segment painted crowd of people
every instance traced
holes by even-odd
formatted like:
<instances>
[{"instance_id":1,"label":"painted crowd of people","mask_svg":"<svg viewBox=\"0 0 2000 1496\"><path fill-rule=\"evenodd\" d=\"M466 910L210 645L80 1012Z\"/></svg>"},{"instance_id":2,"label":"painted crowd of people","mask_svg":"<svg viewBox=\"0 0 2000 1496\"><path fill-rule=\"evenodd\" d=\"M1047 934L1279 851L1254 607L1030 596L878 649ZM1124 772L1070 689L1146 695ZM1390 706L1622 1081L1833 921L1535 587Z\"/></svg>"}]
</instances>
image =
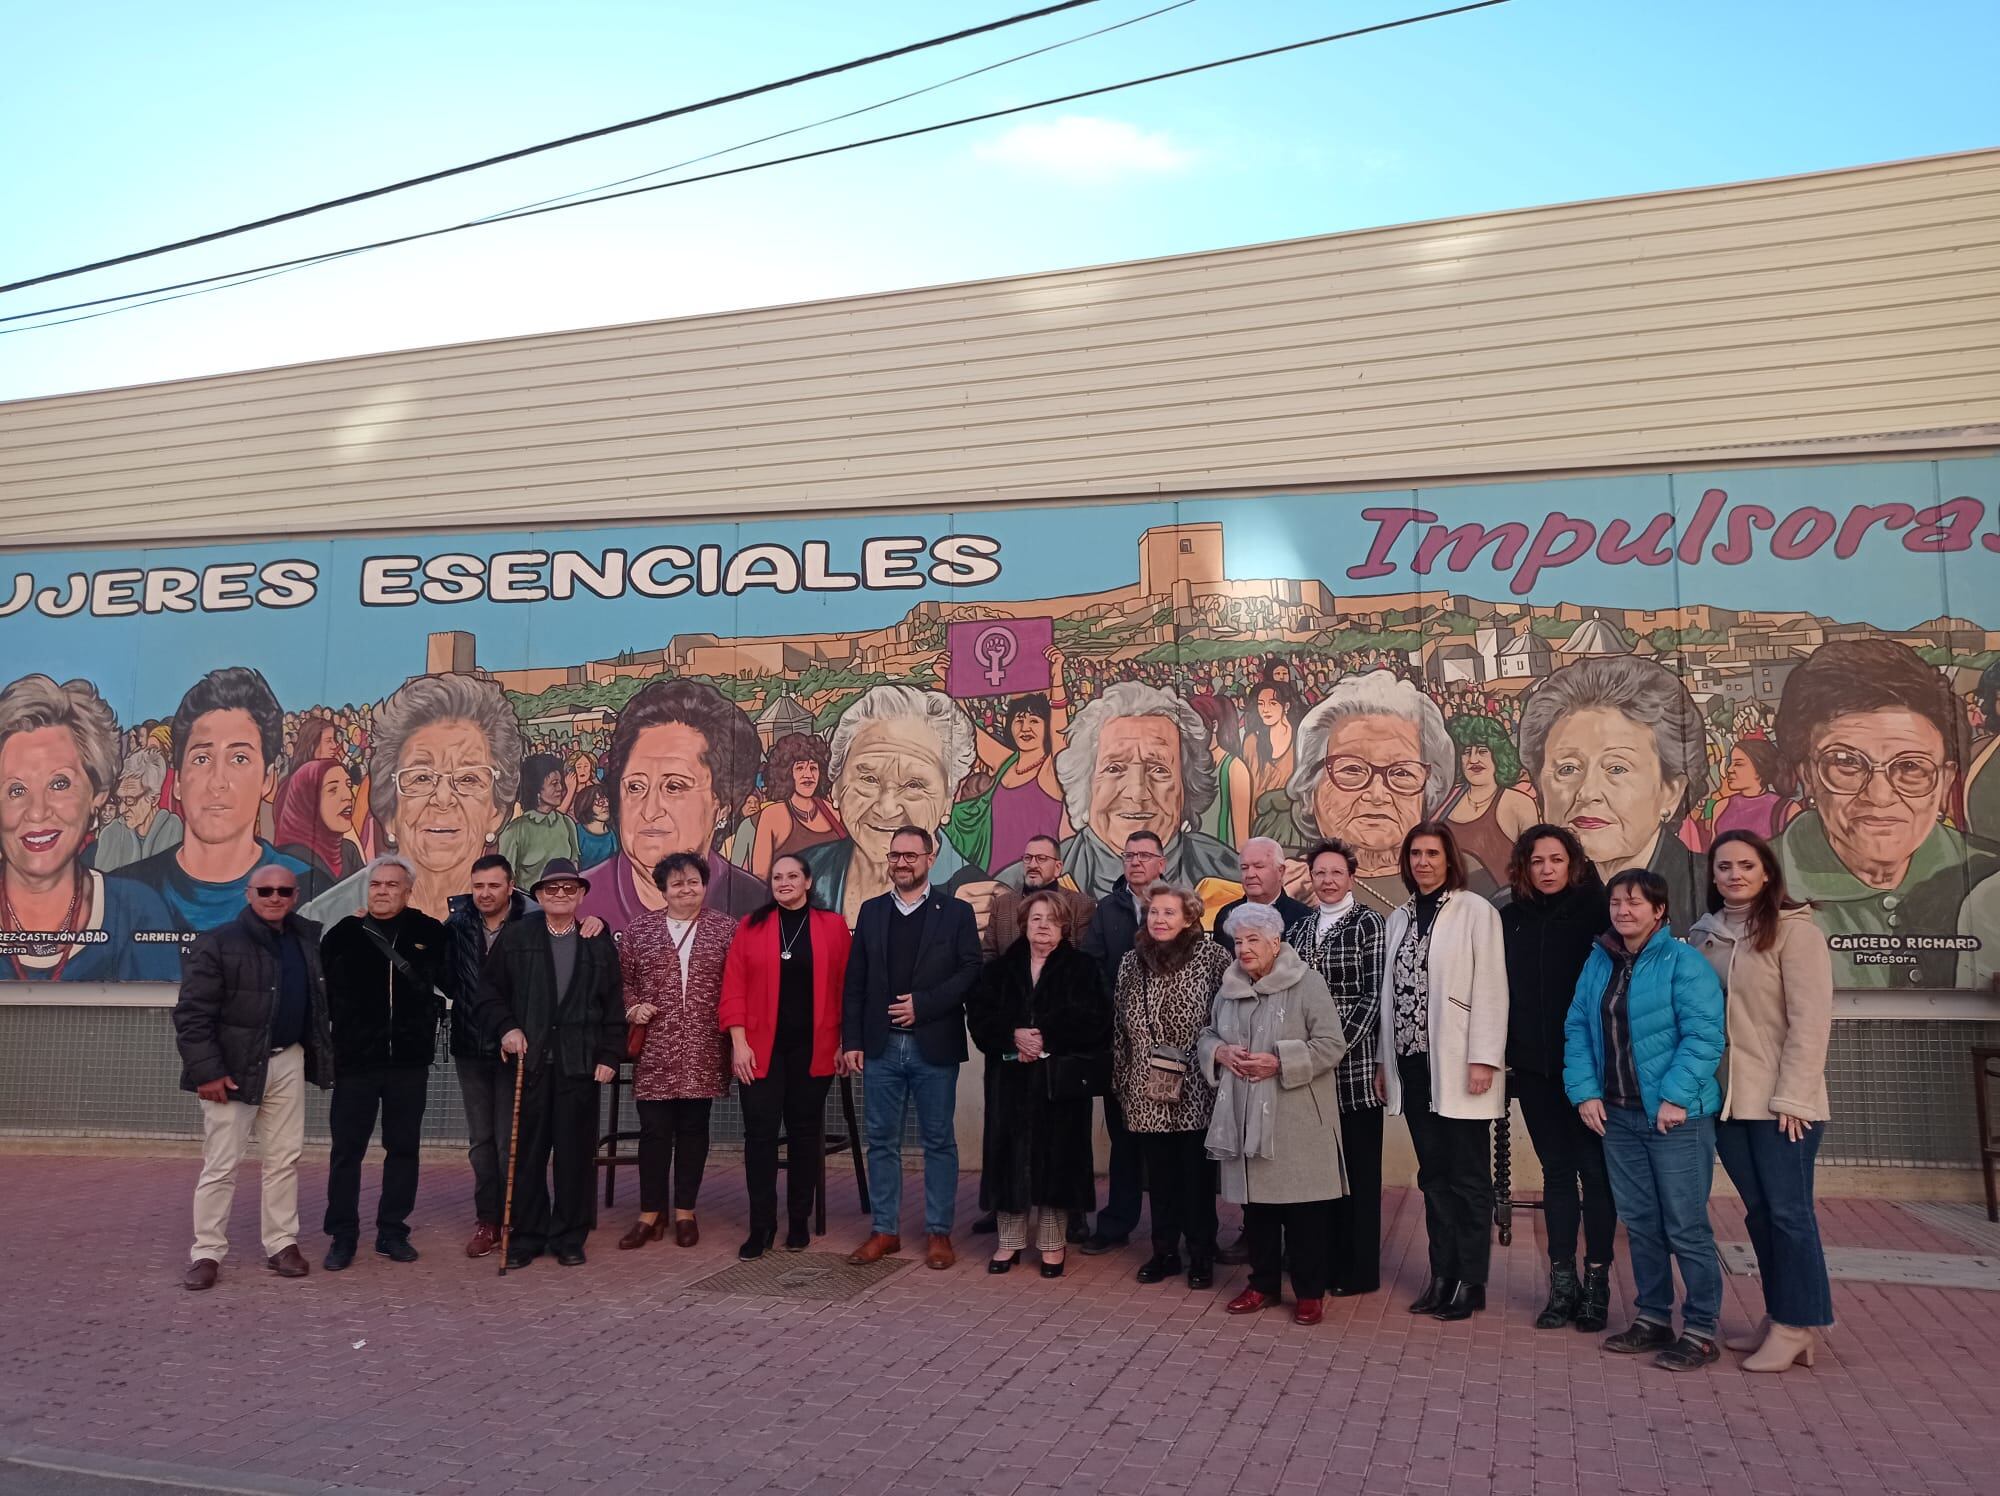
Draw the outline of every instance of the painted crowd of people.
<instances>
[{"instance_id":1,"label":"painted crowd of people","mask_svg":"<svg viewBox=\"0 0 2000 1496\"><path fill-rule=\"evenodd\" d=\"M443 1025L467 1107L476 1217L465 1255L582 1266L595 1220L592 1181L604 1087L629 1060L640 1117L640 1208L617 1247L696 1246L714 1105L734 1083L743 1121L747 1261L779 1248L778 1145L787 1153L783 1250L806 1250L824 1176L824 1110L836 1076L861 1082L871 1227L850 1258L863 1265L903 1253L903 1139L913 1126L921 1156L921 1259L937 1271L957 1263L957 1086L975 1048L985 1107L978 1184L993 1276L1033 1259L1044 1279L1062 1276L1071 1249L1098 1256L1127 1248L1146 1209L1151 1239L1135 1280L1212 1289L1221 1265L1248 1264L1226 1312L1247 1317L1290 1301L1296 1324L1319 1324L1327 1299L1380 1292L1383 1115L1403 1115L1416 1155L1430 1270L1408 1311L1452 1322L1486 1311L1494 1204L1491 1126L1519 1099L1544 1176L1550 1287L1538 1329L1608 1330L1616 1223L1626 1226L1634 1313L1602 1346L1687 1372L1721 1357L1722 1273L1707 1202L1718 1156L1742 1199L1769 1315L1731 1344L1754 1372L1809 1365L1833 1311L1812 1196L1814 1165L1828 1120L1824 1066L1832 1014L1833 960L1812 910L1788 896L1784 861L1758 831L1733 827L1716 836L1689 892L1705 911L1677 936L1670 881L1642 862L1603 880L1582 838L1549 821L1523 827L1497 862L1498 900L1473 888L1474 861L1449 815L1413 821L1394 840L1398 897L1385 916L1362 891L1371 864L1360 847L1330 836L1305 849L1303 897L1289 891L1285 845L1253 836L1234 855L1236 898L1212 914L1150 826L1128 833L1102 895L1081 891L1054 831L1026 838L1019 884L992 892L981 918L940 879L945 844L914 820L887 828L887 885L844 918L812 851L774 849L753 908L730 910L709 857L674 849L648 871L652 894L613 940L596 871L554 855L521 890L505 853L483 853L442 923L417 906L421 867L399 852L360 869L361 906L324 930L300 909L300 870L276 859L252 870L239 915L193 943L174 1015L186 1087L200 1098L205 1138L187 1288L218 1283L237 1163L253 1135L263 1154L262 1246L271 1272L306 1277L297 1195L306 1085L332 1086L324 1270L350 1269L361 1241L359 1173L379 1121L384 1159L372 1244L389 1262L409 1262L427 1081ZM1102 1208L1092 1145L1099 1109L1111 1146ZM671 785L678 745L665 741L640 771ZM1241 1240L1219 1243L1217 1200L1241 1207ZM1395 788L1393 759L1350 788L1348 794Z\"/></svg>"}]
</instances>

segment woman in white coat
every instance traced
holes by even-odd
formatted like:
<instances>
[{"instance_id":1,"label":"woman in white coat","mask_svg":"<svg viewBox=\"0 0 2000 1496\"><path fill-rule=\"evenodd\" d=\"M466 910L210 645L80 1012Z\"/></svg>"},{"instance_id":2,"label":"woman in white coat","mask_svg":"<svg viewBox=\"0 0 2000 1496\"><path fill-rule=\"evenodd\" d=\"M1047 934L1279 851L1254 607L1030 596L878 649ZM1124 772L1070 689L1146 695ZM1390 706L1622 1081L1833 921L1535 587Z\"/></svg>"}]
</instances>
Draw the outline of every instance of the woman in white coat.
<instances>
[{"instance_id":1,"label":"woman in white coat","mask_svg":"<svg viewBox=\"0 0 2000 1496\"><path fill-rule=\"evenodd\" d=\"M1418 1185L1425 1198L1431 1280L1409 1311L1457 1321L1485 1308L1493 1201L1490 1122L1503 1115L1508 996L1502 925L1490 902L1468 891L1463 862L1448 822L1429 819L1410 828L1401 847L1401 875L1412 897L1391 915L1386 932L1376 1085L1389 1113L1405 1115L1418 1161Z\"/></svg>"}]
</instances>

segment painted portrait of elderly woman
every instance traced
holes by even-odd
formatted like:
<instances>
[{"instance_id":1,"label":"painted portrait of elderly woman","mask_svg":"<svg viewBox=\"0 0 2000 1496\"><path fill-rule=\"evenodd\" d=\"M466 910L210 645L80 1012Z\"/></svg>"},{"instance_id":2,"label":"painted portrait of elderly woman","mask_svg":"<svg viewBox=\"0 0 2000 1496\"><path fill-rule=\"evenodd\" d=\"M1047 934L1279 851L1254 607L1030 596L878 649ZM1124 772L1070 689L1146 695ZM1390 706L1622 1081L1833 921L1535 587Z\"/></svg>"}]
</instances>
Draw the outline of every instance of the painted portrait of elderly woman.
<instances>
[{"instance_id":1,"label":"painted portrait of elderly woman","mask_svg":"<svg viewBox=\"0 0 2000 1496\"><path fill-rule=\"evenodd\" d=\"M0 977L29 981L175 980L178 976L178 942L134 939L146 933L173 932L175 925L158 894L140 882L108 878L85 865L82 856L91 828L111 793L118 770L118 734L114 714L87 680L59 684L45 675L28 675L0 690Z\"/></svg>"},{"instance_id":2,"label":"painted portrait of elderly woman","mask_svg":"<svg viewBox=\"0 0 2000 1496\"><path fill-rule=\"evenodd\" d=\"M417 870L411 904L440 921L447 916L449 897L468 892L472 862L493 848L517 789L523 745L517 718L498 683L468 674L419 676L392 693L376 708L368 787L368 806L381 838L379 849L406 856ZM342 879L303 907L304 915L327 926L356 913L365 903L365 867Z\"/></svg>"},{"instance_id":3,"label":"painted portrait of elderly woman","mask_svg":"<svg viewBox=\"0 0 2000 1496\"><path fill-rule=\"evenodd\" d=\"M1816 919L1834 943L1835 983L1847 987L1943 987L1956 980L1957 957L1951 951L1904 953L1897 961L1839 949L1839 936L1951 935L1957 932L1969 884L1994 872L1997 861L1944 822L1966 750L1964 714L1945 677L1900 642L1877 639L1827 642L1788 676L1781 696L1776 732L1783 771L1810 797L1811 807L1788 824L1776 844L1790 894L1813 905Z\"/></svg>"},{"instance_id":4,"label":"painted portrait of elderly woman","mask_svg":"<svg viewBox=\"0 0 2000 1496\"><path fill-rule=\"evenodd\" d=\"M1405 834L1420 821L1435 816L1452 789L1458 751L1439 709L1417 685L1384 668L1342 678L1300 723L1297 763L1288 787L1294 817L1308 841L1339 839L1353 847L1357 858L1355 896L1386 916L1409 900L1400 869L1400 851ZM1464 857L1469 885L1486 895L1495 887L1492 874L1471 855ZM1294 897L1305 897L1310 885L1294 863L1287 877Z\"/></svg>"},{"instance_id":5,"label":"painted portrait of elderly woman","mask_svg":"<svg viewBox=\"0 0 2000 1496\"><path fill-rule=\"evenodd\" d=\"M915 825L932 831L938 842L931 883L950 892L985 878L985 870L971 866L943 834L951 816L956 788L972 767L976 753L974 724L964 710L942 692L894 682L869 688L843 711L830 742L831 803L848 835L807 848L803 855L813 875L816 895L852 924L864 900L888 890L887 843L899 825Z\"/></svg>"},{"instance_id":6,"label":"painted portrait of elderly woman","mask_svg":"<svg viewBox=\"0 0 2000 1496\"><path fill-rule=\"evenodd\" d=\"M578 910L581 916L598 916L614 934L621 934L641 912L665 907L666 896L653 879L653 871L670 853L685 852L707 858L710 874L704 907L739 916L764 905L769 896L763 883L727 861L716 848L718 829L733 821L754 784L763 750L753 725L738 706L707 682L662 678L644 685L621 709L605 759L605 780L619 852L584 873L591 886Z\"/></svg>"},{"instance_id":7,"label":"painted portrait of elderly woman","mask_svg":"<svg viewBox=\"0 0 2000 1496\"><path fill-rule=\"evenodd\" d=\"M1708 784L1705 729L1698 710L1678 677L1657 662L1631 654L1587 657L1555 671L1528 698L1518 730L1520 756L1538 793L1546 820L1570 828L1605 881L1628 868L1649 868L1667 881L1671 927L1679 933L1703 912L1705 895L1699 857L1678 838L1677 829L1691 806L1701 802Z\"/></svg>"},{"instance_id":8,"label":"painted portrait of elderly woman","mask_svg":"<svg viewBox=\"0 0 2000 1496\"><path fill-rule=\"evenodd\" d=\"M1192 888L1211 878L1239 888L1236 852L1198 829L1216 795L1216 774L1206 722L1191 706L1168 691L1138 682L1113 683L1071 718L1067 744L1056 760L1056 772L1075 834L1062 844L1063 865L1077 887L1094 899L1106 895L1121 875L1125 840L1135 831L1147 830L1161 837L1166 861L1162 879ZM1024 869L1017 863L998 874L1000 883L1020 888Z\"/></svg>"}]
</instances>

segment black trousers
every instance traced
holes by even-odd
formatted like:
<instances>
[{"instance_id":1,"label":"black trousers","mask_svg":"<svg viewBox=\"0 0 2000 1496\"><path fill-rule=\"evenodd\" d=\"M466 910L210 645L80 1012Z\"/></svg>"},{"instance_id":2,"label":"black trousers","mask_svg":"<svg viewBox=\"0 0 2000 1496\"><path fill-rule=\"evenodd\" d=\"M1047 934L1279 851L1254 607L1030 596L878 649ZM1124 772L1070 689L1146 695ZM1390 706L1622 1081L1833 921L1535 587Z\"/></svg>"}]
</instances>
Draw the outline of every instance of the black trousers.
<instances>
[{"instance_id":1,"label":"black trousers","mask_svg":"<svg viewBox=\"0 0 2000 1496\"><path fill-rule=\"evenodd\" d=\"M600 1113L599 1086L593 1079L562 1076L550 1060L528 1071L522 1097L510 1250L531 1254L582 1246L594 1222L594 1159Z\"/></svg>"},{"instance_id":2,"label":"black trousers","mask_svg":"<svg viewBox=\"0 0 2000 1496\"><path fill-rule=\"evenodd\" d=\"M1217 1247L1216 1168L1206 1154L1206 1130L1131 1134L1140 1155L1150 1206L1152 1248L1156 1254L1175 1253L1184 1237L1191 1257L1213 1261Z\"/></svg>"},{"instance_id":3,"label":"black trousers","mask_svg":"<svg viewBox=\"0 0 2000 1496\"><path fill-rule=\"evenodd\" d=\"M474 1177L474 1200L476 1220L497 1229L501 1220L506 1158L512 1115L514 1076L512 1066L503 1066L499 1061L459 1056L455 1061L463 1098L468 1138L468 1154Z\"/></svg>"},{"instance_id":4,"label":"black trousers","mask_svg":"<svg viewBox=\"0 0 2000 1496\"><path fill-rule=\"evenodd\" d=\"M1288 1270L1297 1299L1319 1298L1325 1295L1331 1201L1317 1201L1297 1204L1246 1204L1243 1208L1244 1231L1250 1260L1249 1287L1272 1298L1280 1294L1282 1270Z\"/></svg>"},{"instance_id":5,"label":"black trousers","mask_svg":"<svg viewBox=\"0 0 2000 1496\"><path fill-rule=\"evenodd\" d=\"M803 1223L810 1217L824 1154L824 1107L832 1078L810 1074L810 1041L783 1049L774 1049L766 1077L739 1088L745 1135L745 1173L752 1231L774 1229L777 1221L776 1186L778 1148L781 1123L787 1152L787 1216L793 1224Z\"/></svg>"},{"instance_id":6,"label":"black trousers","mask_svg":"<svg viewBox=\"0 0 2000 1496\"><path fill-rule=\"evenodd\" d=\"M1490 1125L1487 1121L1449 1118L1431 1111L1430 1056L1398 1057L1404 1112L1418 1161L1418 1184L1425 1201L1432 1276L1483 1287L1488 1277L1494 1197L1492 1177Z\"/></svg>"},{"instance_id":7,"label":"black trousers","mask_svg":"<svg viewBox=\"0 0 2000 1496\"><path fill-rule=\"evenodd\" d=\"M1144 1169L1141 1146L1126 1126L1121 1105L1115 1096L1107 1094L1101 1099L1110 1146L1106 1204L1097 1216L1094 1231L1097 1236L1118 1240L1128 1239L1137 1226L1144 1197Z\"/></svg>"},{"instance_id":8,"label":"black trousers","mask_svg":"<svg viewBox=\"0 0 2000 1496\"><path fill-rule=\"evenodd\" d=\"M1600 1138L1583 1125L1559 1078L1515 1071L1508 1081L1511 1095L1518 1100L1544 1176L1543 1198L1550 1260L1574 1260L1581 1225L1587 1262L1602 1264L1612 1261L1617 1217Z\"/></svg>"},{"instance_id":9,"label":"black trousers","mask_svg":"<svg viewBox=\"0 0 2000 1496\"><path fill-rule=\"evenodd\" d=\"M384 1156L381 1191L376 1216L377 1240L408 1238L408 1218L417 1196L421 1126L427 1098L428 1070L423 1068L384 1069L340 1073L331 1094L329 1120L331 1139L324 1232L336 1240L358 1239L360 1175L379 1112Z\"/></svg>"},{"instance_id":10,"label":"black trousers","mask_svg":"<svg viewBox=\"0 0 2000 1496\"><path fill-rule=\"evenodd\" d=\"M641 1213L656 1214L668 1209L670 1172L672 1177L671 1206L677 1210L695 1210L710 1146L711 1098L642 1100L637 1101L640 1132L638 1155Z\"/></svg>"},{"instance_id":11,"label":"black trousers","mask_svg":"<svg viewBox=\"0 0 2000 1496\"><path fill-rule=\"evenodd\" d=\"M1375 1292L1379 1287L1384 1110L1379 1105L1340 1112L1343 1151L1348 1165L1350 1194L1330 1202L1327 1286L1350 1294Z\"/></svg>"}]
</instances>

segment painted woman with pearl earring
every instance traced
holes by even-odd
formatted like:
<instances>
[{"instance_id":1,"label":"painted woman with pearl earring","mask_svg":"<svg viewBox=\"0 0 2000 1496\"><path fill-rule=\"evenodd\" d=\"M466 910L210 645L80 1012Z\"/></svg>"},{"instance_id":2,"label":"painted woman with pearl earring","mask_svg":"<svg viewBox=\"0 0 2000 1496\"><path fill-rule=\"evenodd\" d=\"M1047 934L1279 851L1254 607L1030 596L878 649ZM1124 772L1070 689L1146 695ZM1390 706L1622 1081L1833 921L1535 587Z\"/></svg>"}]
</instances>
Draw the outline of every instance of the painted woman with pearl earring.
<instances>
[{"instance_id":1,"label":"painted woman with pearl earring","mask_svg":"<svg viewBox=\"0 0 2000 1496\"><path fill-rule=\"evenodd\" d=\"M845 980L851 938L843 918L813 904L813 876L802 855L787 852L774 858L769 876L769 901L742 921L728 950L717 1022L731 1039L731 1071L739 1084L745 1135L745 1170L751 1217L749 1234L738 1253L745 1260L760 1257L775 1241L777 1153L781 1122L788 1155L786 1251L800 1251L810 1244L810 1220L824 1154L823 1121L827 1092L837 1072Z\"/></svg>"}]
</instances>

